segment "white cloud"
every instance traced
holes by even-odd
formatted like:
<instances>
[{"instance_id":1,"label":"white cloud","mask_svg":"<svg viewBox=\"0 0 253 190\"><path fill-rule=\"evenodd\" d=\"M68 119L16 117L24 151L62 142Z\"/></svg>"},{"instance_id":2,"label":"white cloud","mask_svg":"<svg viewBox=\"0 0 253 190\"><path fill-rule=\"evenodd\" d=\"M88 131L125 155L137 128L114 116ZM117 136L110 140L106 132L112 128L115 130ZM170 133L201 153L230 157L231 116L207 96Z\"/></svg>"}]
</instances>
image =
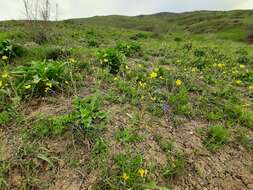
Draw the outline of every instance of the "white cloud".
<instances>
[{"instance_id":1,"label":"white cloud","mask_svg":"<svg viewBox=\"0 0 253 190\"><path fill-rule=\"evenodd\" d=\"M253 9L253 0L243 0L245 1L241 1L240 4L235 5L233 8L236 9Z\"/></svg>"}]
</instances>

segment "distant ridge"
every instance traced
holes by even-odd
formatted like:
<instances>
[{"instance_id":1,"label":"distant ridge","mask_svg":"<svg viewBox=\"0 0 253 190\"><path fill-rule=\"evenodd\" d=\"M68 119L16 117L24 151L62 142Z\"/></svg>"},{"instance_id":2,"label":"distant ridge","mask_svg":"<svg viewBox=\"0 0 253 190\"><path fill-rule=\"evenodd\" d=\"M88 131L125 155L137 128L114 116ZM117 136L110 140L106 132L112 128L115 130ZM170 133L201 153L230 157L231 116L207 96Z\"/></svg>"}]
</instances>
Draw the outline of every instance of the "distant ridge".
<instances>
[{"instance_id":1,"label":"distant ridge","mask_svg":"<svg viewBox=\"0 0 253 190\"><path fill-rule=\"evenodd\" d=\"M108 26L115 27L138 30L147 31L151 31L158 30L161 32L165 32L179 30L186 31L194 33L212 33L221 32L229 30L235 30L245 31L253 27L253 10L244 10L222 11L215 11L201 10L200 11L177 13L167 12L162 12L149 15L128 16L118 15L102 16L98 16L87 18L82 18L65 20L65 22L71 22L81 24L85 24L97 26Z\"/></svg>"}]
</instances>

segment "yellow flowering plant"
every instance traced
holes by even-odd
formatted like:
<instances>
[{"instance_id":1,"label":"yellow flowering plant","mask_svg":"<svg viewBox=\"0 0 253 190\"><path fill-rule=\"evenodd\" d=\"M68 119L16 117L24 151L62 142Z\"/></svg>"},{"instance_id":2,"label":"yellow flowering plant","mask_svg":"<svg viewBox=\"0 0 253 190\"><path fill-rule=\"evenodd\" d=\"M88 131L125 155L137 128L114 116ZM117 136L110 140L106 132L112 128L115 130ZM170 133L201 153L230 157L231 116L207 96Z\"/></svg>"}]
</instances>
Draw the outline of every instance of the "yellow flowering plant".
<instances>
[{"instance_id":1,"label":"yellow flowering plant","mask_svg":"<svg viewBox=\"0 0 253 190\"><path fill-rule=\"evenodd\" d=\"M115 74L117 74L120 70L122 64L123 66L124 60L124 55L116 49L114 48L107 48L109 49L101 50L98 53L98 58L100 62L102 65L103 66L109 67L110 71L110 73ZM125 68L128 69L127 65Z\"/></svg>"},{"instance_id":2,"label":"yellow flowering plant","mask_svg":"<svg viewBox=\"0 0 253 190\"><path fill-rule=\"evenodd\" d=\"M8 60L8 58L5 54L3 57L2 55L2 60L4 61Z\"/></svg>"},{"instance_id":3,"label":"yellow flowering plant","mask_svg":"<svg viewBox=\"0 0 253 190\"><path fill-rule=\"evenodd\" d=\"M175 83L177 87L178 86L181 86L182 85L182 81L179 79L177 79Z\"/></svg>"},{"instance_id":4,"label":"yellow flowering plant","mask_svg":"<svg viewBox=\"0 0 253 190\"><path fill-rule=\"evenodd\" d=\"M126 181L129 179L129 175L128 174L124 172L122 176L122 178L125 182Z\"/></svg>"},{"instance_id":5,"label":"yellow flowering plant","mask_svg":"<svg viewBox=\"0 0 253 190\"><path fill-rule=\"evenodd\" d=\"M158 74L157 73L153 71L153 73L152 71L149 75L151 79L157 78Z\"/></svg>"},{"instance_id":6,"label":"yellow flowering plant","mask_svg":"<svg viewBox=\"0 0 253 190\"><path fill-rule=\"evenodd\" d=\"M69 76L67 73L67 67L66 63L58 61L47 61L41 62L37 61L39 62L33 62L28 66L21 66L19 67L13 72L15 76L16 81L16 85L21 87L23 88L18 88L18 93L21 95L25 94L29 94L31 92L36 93L34 94L42 95L50 90L54 90L55 91L62 87L63 85L67 85L69 80Z\"/></svg>"}]
</instances>

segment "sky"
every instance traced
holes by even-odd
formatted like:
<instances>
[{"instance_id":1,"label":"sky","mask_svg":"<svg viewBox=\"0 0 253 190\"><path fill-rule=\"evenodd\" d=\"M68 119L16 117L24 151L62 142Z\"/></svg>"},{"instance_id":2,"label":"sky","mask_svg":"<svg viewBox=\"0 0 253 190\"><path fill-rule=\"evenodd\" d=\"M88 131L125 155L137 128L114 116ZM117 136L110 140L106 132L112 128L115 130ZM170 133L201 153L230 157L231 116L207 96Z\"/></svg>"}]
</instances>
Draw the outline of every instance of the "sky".
<instances>
[{"instance_id":1,"label":"sky","mask_svg":"<svg viewBox=\"0 0 253 190\"><path fill-rule=\"evenodd\" d=\"M58 19L81 18L85 17L89 17L99 15L111 15L115 14L124 15L130 15L130 16L142 14L149 14L161 12L181 12L197 10L223 10L246 9L253 9L253 0L51 0L52 2L52 19L54 19L56 10L55 5L58 4ZM22 0L0 0L0 20L21 19L25 19Z\"/></svg>"}]
</instances>

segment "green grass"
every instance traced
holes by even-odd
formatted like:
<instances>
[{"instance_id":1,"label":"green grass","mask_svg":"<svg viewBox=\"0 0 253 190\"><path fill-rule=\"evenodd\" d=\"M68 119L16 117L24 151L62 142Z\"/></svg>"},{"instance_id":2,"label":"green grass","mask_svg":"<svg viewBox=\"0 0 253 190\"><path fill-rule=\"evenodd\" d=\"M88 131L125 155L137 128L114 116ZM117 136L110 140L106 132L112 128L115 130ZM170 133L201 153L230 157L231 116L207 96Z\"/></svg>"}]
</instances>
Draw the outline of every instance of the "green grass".
<instances>
[{"instance_id":1,"label":"green grass","mask_svg":"<svg viewBox=\"0 0 253 190\"><path fill-rule=\"evenodd\" d=\"M11 155L9 160L0 160L0 188L11 189L14 185L10 173L17 172L19 177L16 189L46 189L58 183L64 183L65 171L73 176L77 173L80 178L78 185L100 190L111 189L173 189L174 185L185 181L195 162L187 160L199 156L198 152L206 151L204 162L208 161L210 157L216 157L218 152L229 159L234 155L228 155L227 148L237 152L248 160L252 153L253 111L252 107L253 89L253 56L252 45L244 42L246 24L249 22L252 11L215 12L200 11L189 13L176 14L164 13L135 17L109 16L49 23L48 40L38 44L23 22L0 22L0 28L7 32L0 32L0 43L10 38L9 45L18 46L22 53L18 56L0 58L0 136L5 138L7 152ZM195 146L188 140L196 140L204 146ZM12 55L14 49L10 49L4 54ZM210 170L213 170L213 163L209 162ZM239 164L251 165L238 160ZM190 183L189 188L195 189L194 185ZM196 177L202 180L202 175ZM50 179L43 177L48 175Z\"/></svg>"},{"instance_id":2,"label":"green grass","mask_svg":"<svg viewBox=\"0 0 253 190\"><path fill-rule=\"evenodd\" d=\"M213 126L209 127L208 135L206 140L205 140L204 144L207 148L211 150L215 150L221 147L226 144L229 140L230 135L229 130L224 127L225 126L219 125L215 125L217 126Z\"/></svg>"}]
</instances>

